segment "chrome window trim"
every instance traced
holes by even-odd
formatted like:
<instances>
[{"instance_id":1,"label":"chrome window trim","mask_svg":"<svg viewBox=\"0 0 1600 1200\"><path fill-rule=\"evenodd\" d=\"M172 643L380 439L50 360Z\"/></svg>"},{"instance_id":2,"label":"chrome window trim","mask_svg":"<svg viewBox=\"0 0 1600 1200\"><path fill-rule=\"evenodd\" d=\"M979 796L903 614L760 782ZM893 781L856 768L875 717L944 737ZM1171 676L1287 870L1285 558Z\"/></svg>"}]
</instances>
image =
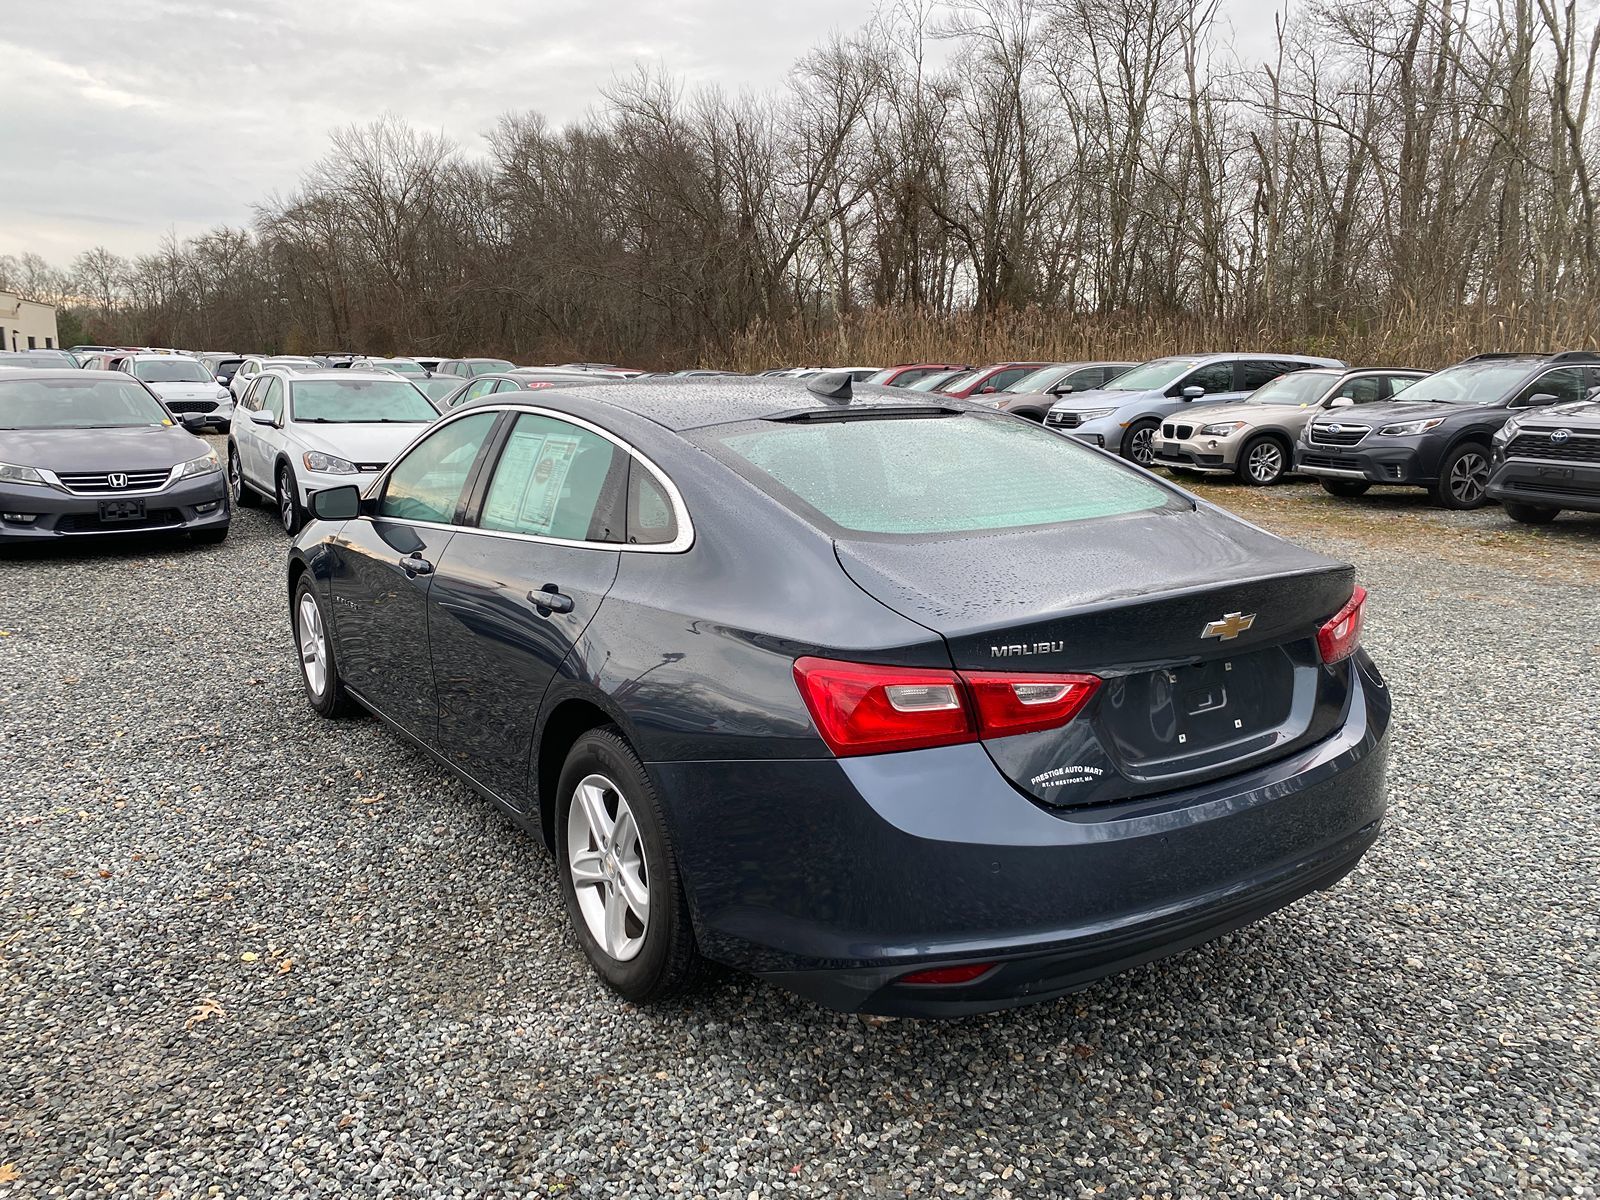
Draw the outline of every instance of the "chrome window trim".
<instances>
[{"instance_id":1,"label":"chrome window trim","mask_svg":"<svg viewBox=\"0 0 1600 1200\"><path fill-rule=\"evenodd\" d=\"M634 544L565 539L449 523L424 521L373 514L359 519L482 535L556 546L637 553L673 554L685 552L692 547L695 537L693 523L680 491L670 477L647 456L620 437L580 417L541 406L521 403L486 403L463 407L444 415L399 452L381 474L366 487L364 498L375 500L381 495L394 468L408 457L415 446L447 424L484 412L506 412L529 413L572 424L604 438L646 468L668 496L678 528L677 536L670 543Z\"/></svg>"}]
</instances>

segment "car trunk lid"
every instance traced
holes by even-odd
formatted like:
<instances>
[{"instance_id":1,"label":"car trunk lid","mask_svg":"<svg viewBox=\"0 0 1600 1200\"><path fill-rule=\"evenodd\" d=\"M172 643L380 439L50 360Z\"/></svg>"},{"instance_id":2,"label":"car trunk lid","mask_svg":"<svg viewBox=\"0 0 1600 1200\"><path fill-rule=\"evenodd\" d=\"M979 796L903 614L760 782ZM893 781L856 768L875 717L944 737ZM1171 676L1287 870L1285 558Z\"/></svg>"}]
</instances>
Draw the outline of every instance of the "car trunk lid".
<instances>
[{"instance_id":1,"label":"car trunk lid","mask_svg":"<svg viewBox=\"0 0 1600 1200\"><path fill-rule=\"evenodd\" d=\"M1095 674L1104 681L1085 712L1063 727L986 741L996 764L1015 786L1046 804L1097 803L1160 792L1243 769L1331 732L1343 710L1349 669L1323 667L1316 647L1316 630L1351 597L1353 568L1292 545L1207 506L1121 515L1070 526L1011 530L982 536L836 541L838 560L854 581L883 604L941 634L958 671Z\"/></svg>"}]
</instances>

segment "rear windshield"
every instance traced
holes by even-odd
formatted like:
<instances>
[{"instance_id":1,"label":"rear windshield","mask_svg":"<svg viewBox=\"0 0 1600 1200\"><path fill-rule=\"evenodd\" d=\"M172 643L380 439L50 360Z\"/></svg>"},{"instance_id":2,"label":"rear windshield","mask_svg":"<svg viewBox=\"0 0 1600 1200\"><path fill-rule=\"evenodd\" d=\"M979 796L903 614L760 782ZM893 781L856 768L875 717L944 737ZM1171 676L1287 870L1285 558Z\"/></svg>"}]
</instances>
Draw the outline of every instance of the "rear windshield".
<instances>
[{"instance_id":1,"label":"rear windshield","mask_svg":"<svg viewBox=\"0 0 1600 1200\"><path fill-rule=\"evenodd\" d=\"M857 533L910 535L994 531L1082 520L1183 504L1177 495L1121 464L1040 427L999 416L964 414L890 419L859 418L810 424L765 422L710 431L708 436L730 452L741 471L780 501L843 530Z\"/></svg>"},{"instance_id":2,"label":"rear windshield","mask_svg":"<svg viewBox=\"0 0 1600 1200\"><path fill-rule=\"evenodd\" d=\"M432 420L438 415L431 403L410 383L400 379L390 380L339 380L303 380L292 383L291 390L292 417L295 421L339 423L423 422Z\"/></svg>"},{"instance_id":3,"label":"rear windshield","mask_svg":"<svg viewBox=\"0 0 1600 1200\"><path fill-rule=\"evenodd\" d=\"M113 428L172 424L166 411L141 387L131 381L115 380L86 381L53 379L0 381L0 429L50 429Z\"/></svg>"},{"instance_id":4,"label":"rear windshield","mask_svg":"<svg viewBox=\"0 0 1600 1200\"><path fill-rule=\"evenodd\" d=\"M133 365L133 373L140 379L147 382L183 382L214 383L213 375L198 361L178 358L136 361Z\"/></svg>"},{"instance_id":5,"label":"rear windshield","mask_svg":"<svg viewBox=\"0 0 1600 1200\"><path fill-rule=\"evenodd\" d=\"M391 371L397 374L423 376L428 372L418 363L398 360L373 361L372 366Z\"/></svg>"}]
</instances>

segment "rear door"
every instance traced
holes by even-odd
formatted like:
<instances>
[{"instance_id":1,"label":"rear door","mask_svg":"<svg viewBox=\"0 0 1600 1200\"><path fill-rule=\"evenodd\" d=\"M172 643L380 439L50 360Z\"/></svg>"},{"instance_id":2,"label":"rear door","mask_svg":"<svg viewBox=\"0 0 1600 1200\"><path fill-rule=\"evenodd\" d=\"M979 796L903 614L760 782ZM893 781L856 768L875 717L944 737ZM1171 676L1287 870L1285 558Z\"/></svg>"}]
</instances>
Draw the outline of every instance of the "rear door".
<instances>
[{"instance_id":1,"label":"rear door","mask_svg":"<svg viewBox=\"0 0 1600 1200\"><path fill-rule=\"evenodd\" d=\"M513 411L476 500L473 524L457 533L439 560L430 598L430 638L433 673L438 691L440 746L453 761L506 801L526 810L530 803L529 774L533 733L544 693L594 616L616 578L625 529L629 455L619 445L593 429L549 414Z\"/></svg>"}]
</instances>

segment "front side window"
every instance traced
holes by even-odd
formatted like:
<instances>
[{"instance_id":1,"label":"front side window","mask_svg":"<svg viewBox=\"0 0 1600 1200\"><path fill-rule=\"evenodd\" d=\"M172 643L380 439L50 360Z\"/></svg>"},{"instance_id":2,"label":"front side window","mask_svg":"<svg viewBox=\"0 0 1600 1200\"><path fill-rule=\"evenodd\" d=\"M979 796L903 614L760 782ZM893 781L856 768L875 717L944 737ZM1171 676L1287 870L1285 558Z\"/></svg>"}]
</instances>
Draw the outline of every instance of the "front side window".
<instances>
[{"instance_id":1,"label":"front side window","mask_svg":"<svg viewBox=\"0 0 1600 1200\"><path fill-rule=\"evenodd\" d=\"M1383 390L1383 376L1361 376L1346 381L1338 390L1337 396L1349 399L1358 405L1378 401Z\"/></svg>"},{"instance_id":2,"label":"front side window","mask_svg":"<svg viewBox=\"0 0 1600 1200\"><path fill-rule=\"evenodd\" d=\"M629 457L611 441L589 430L540 414L524 413L519 415L502 451L485 498L479 524L484 529L574 541L622 542L623 520L618 501Z\"/></svg>"},{"instance_id":3,"label":"front side window","mask_svg":"<svg viewBox=\"0 0 1600 1200\"><path fill-rule=\"evenodd\" d=\"M911 535L995 531L1059 523L1185 505L1180 497L1131 469L1034 424L977 414L906 418L860 418L811 424L762 422L711 431L707 435L733 456L733 465L782 502L844 530L858 533Z\"/></svg>"},{"instance_id":4,"label":"front side window","mask_svg":"<svg viewBox=\"0 0 1600 1200\"><path fill-rule=\"evenodd\" d=\"M417 443L392 469L379 504L380 517L452 524L473 463L492 429L497 413L482 412L450 422Z\"/></svg>"},{"instance_id":5,"label":"front side window","mask_svg":"<svg viewBox=\"0 0 1600 1200\"><path fill-rule=\"evenodd\" d=\"M463 389L457 398L452 402L452 406L469 402L491 394L496 390L497 380L477 380Z\"/></svg>"},{"instance_id":6,"label":"front side window","mask_svg":"<svg viewBox=\"0 0 1600 1200\"><path fill-rule=\"evenodd\" d=\"M347 379L299 380L292 385L292 415L295 422L355 424L425 422L435 419L437 412L427 398L407 381L397 378L380 380Z\"/></svg>"},{"instance_id":7,"label":"front side window","mask_svg":"<svg viewBox=\"0 0 1600 1200\"><path fill-rule=\"evenodd\" d=\"M132 365L132 373L138 378L146 382L163 383L167 382L214 383L214 377L199 361L177 358L166 358L151 360L137 360Z\"/></svg>"},{"instance_id":8,"label":"front side window","mask_svg":"<svg viewBox=\"0 0 1600 1200\"><path fill-rule=\"evenodd\" d=\"M1525 404L1536 395L1555 396L1553 403L1566 403L1582 400L1584 396L1584 368L1575 366L1548 371L1518 392L1518 400Z\"/></svg>"},{"instance_id":9,"label":"front side window","mask_svg":"<svg viewBox=\"0 0 1600 1200\"><path fill-rule=\"evenodd\" d=\"M281 423L284 412L284 391L280 380L276 377L269 377L264 384L260 385L261 395L260 407L269 412Z\"/></svg>"},{"instance_id":10,"label":"front side window","mask_svg":"<svg viewBox=\"0 0 1600 1200\"><path fill-rule=\"evenodd\" d=\"M166 411L145 389L132 381L110 380L83 382L72 379L29 379L0 381L0 429L82 429L157 426L171 423Z\"/></svg>"}]
</instances>

